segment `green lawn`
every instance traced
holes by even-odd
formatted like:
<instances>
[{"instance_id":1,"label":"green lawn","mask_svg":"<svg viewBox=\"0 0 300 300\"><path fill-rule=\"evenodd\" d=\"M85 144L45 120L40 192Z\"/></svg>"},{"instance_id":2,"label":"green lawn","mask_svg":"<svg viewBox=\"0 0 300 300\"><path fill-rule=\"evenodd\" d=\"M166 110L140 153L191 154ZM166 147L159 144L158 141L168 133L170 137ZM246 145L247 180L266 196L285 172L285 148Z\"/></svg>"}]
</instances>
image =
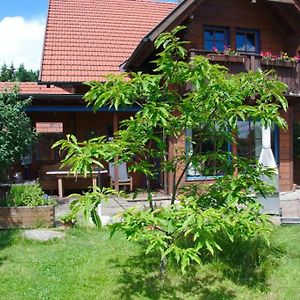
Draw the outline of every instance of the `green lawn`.
<instances>
[{"instance_id":1,"label":"green lawn","mask_svg":"<svg viewBox=\"0 0 300 300\"><path fill-rule=\"evenodd\" d=\"M258 259L252 261L241 254L233 259L224 258L212 261L194 270L192 274L183 277L174 270L162 279L156 269L156 259L143 256L139 245L126 241L122 234L117 234L110 240L108 230L97 231L90 229L71 229L67 231L67 237L63 240L57 240L49 242L34 242L23 239L18 231L0 231L0 299L67 299L198 299L300 299L300 226L277 228L273 235L273 249L268 251L264 250L264 254Z\"/></svg>"}]
</instances>

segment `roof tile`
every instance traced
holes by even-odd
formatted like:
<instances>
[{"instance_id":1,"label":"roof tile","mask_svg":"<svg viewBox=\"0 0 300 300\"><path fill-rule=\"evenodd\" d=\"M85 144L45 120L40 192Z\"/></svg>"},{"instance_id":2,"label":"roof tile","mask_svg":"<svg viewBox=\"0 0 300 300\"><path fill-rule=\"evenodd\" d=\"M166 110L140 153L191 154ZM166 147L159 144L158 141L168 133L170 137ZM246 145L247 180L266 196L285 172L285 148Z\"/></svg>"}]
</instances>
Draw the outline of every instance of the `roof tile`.
<instances>
[{"instance_id":1,"label":"roof tile","mask_svg":"<svg viewBox=\"0 0 300 300\"><path fill-rule=\"evenodd\" d=\"M177 6L173 3L166 3L148 0L50 0L47 25L45 37L41 74L41 81L46 82L81 82L91 80L103 80L104 75L110 73L119 73L119 67L132 53L142 38L168 15Z\"/></svg>"},{"instance_id":2,"label":"roof tile","mask_svg":"<svg viewBox=\"0 0 300 300\"><path fill-rule=\"evenodd\" d=\"M22 82L18 84L20 89L20 94L29 94L27 95L36 94L49 94L61 95L72 94L71 88L63 88L57 87L53 85L40 85L34 82ZM0 82L0 92L2 92L6 90L6 89L10 89L15 83L9 82Z\"/></svg>"}]
</instances>

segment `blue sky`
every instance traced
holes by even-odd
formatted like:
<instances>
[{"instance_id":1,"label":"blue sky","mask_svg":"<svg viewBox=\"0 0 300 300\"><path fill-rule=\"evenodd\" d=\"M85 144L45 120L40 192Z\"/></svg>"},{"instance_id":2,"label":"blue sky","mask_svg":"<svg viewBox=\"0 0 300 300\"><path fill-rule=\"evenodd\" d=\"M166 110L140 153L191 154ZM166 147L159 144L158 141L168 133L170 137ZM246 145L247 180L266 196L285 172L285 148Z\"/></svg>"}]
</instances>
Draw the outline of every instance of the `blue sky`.
<instances>
[{"instance_id":1,"label":"blue sky","mask_svg":"<svg viewBox=\"0 0 300 300\"><path fill-rule=\"evenodd\" d=\"M24 64L26 68L36 70L40 69L42 50L48 6L48 0L1 0L0 13L0 67L4 62L9 66L12 62L16 68L21 64Z\"/></svg>"},{"instance_id":2,"label":"blue sky","mask_svg":"<svg viewBox=\"0 0 300 300\"><path fill-rule=\"evenodd\" d=\"M22 16L26 19L30 19L38 17L46 17L48 6L48 0L4 0L6 1L1 1L0 18L0 20L8 16Z\"/></svg>"}]
</instances>

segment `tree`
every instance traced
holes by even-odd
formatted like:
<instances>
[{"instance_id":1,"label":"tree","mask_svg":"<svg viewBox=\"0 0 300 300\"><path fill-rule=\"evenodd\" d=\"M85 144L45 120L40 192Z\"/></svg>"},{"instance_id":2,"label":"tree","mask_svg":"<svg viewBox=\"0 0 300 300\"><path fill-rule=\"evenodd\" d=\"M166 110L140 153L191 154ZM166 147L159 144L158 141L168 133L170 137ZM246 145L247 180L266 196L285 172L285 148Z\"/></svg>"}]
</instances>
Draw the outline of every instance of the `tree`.
<instances>
[{"instance_id":1,"label":"tree","mask_svg":"<svg viewBox=\"0 0 300 300\"><path fill-rule=\"evenodd\" d=\"M21 64L17 70L15 74L15 80L21 82L33 82L38 80L38 71L28 70L25 69L24 64Z\"/></svg>"},{"instance_id":2,"label":"tree","mask_svg":"<svg viewBox=\"0 0 300 300\"><path fill-rule=\"evenodd\" d=\"M9 71L7 66L5 63L1 66L0 81L3 82L10 81L11 78L9 76Z\"/></svg>"},{"instance_id":3,"label":"tree","mask_svg":"<svg viewBox=\"0 0 300 300\"><path fill-rule=\"evenodd\" d=\"M9 68L5 63L4 63L1 68L0 75L0 81L3 82L10 82L14 81L23 82L34 82L38 80L38 71L28 70L25 68L24 63L20 65L17 70L15 68L13 64L13 62Z\"/></svg>"},{"instance_id":4,"label":"tree","mask_svg":"<svg viewBox=\"0 0 300 300\"><path fill-rule=\"evenodd\" d=\"M287 102L283 95L286 89L286 85L275 80L271 73L257 72L242 73L237 75L229 74L225 67L210 64L207 58L198 55L189 60L184 42L175 36L182 27L178 27L171 32L160 35L155 42L156 49L162 49L154 62L155 66L154 74L131 73L129 80L127 75L109 76L105 83L89 82L90 90L85 96L87 103L94 106L95 111L104 106L117 108L127 106L138 105L142 109L133 117L124 122L112 141L107 141L104 136L80 143L73 135L55 144L68 153L62 163L71 166L73 171L86 174L91 171L93 163L102 166L104 161L112 161L115 156L121 161L131 162L133 171L143 173L147 179L147 188L150 207L148 211L129 210L124 213L122 223L114 225L114 229L123 229L129 239L146 240L149 245L146 252L157 251L161 254L161 268L164 269L168 259L173 259L180 264L183 272L192 262L201 263L201 259L208 253L212 255L221 250L224 239L228 239L233 242L238 239L249 240L258 235L266 236L269 229L266 216L259 213L261 208L252 192L269 193L273 190L261 180L262 176L272 176L273 170L265 169L255 161L240 158L235 154L224 150L224 143L235 144L238 131L238 120L250 120L260 122L261 126L273 126L286 127L285 122L278 113L279 109L287 110ZM152 203L151 182L158 172L166 172L172 176L173 186L171 204L168 208L154 209ZM191 166L204 175L214 172L223 175L215 179L215 183L205 188L193 185L182 188L180 186L183 176ZM192 144L192 150L181 147L183 134L188 129L194 131L195 140L187 136L185 140ZM212 142L216 145L213 151L201 151L202 146ZM169 141L173 144L173 155L170 156Z\"/></svg>"},{"instance_id":5,"label":"tree","mask_svg":"<svg viewBox=\"0 0 300 300\"><path fill-rule=\"evenodd\" d=\"M15 77L15 71L16 71L13 63L11 63L10 67L7 69L8 81L14 81Z\"/></svg>"},{"instance_id":6,"label":"tree","mask_svg":"<svg viewBox=\"0 0 300 300\"><path fill-rule=\"evenodd\" d=\"M7 178L9 168L29 151L30 147L35 140L36 134L32 129L30 120L24 110L30 103L30 99L23 100L18 97L18 87L14 86L11 90L7 89L2 91L0 94L0 171L0 178Z\"/></svg>"}]
</instances>

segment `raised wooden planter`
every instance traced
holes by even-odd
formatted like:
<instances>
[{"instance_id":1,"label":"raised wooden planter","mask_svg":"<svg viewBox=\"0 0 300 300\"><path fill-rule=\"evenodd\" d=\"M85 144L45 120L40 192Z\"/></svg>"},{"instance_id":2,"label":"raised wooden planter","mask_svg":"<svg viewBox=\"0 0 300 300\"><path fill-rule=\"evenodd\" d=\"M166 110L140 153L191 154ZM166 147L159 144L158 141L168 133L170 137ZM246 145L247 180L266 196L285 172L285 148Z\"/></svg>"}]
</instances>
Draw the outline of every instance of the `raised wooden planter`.
<instances>
[{"instance_id":1,"label":"raised wooden planter","mask_svg":"<svg viewBox=\"0 0 300 300\"><path fill-rule=\"evenodd\" d=\"M48 206L28 207L24 207L18 206L20 207L0 207L0 229L25 228L48 227L54 227L54 217L55 215L54 210L54 206Z\"/></svg>"}]
</instances>

